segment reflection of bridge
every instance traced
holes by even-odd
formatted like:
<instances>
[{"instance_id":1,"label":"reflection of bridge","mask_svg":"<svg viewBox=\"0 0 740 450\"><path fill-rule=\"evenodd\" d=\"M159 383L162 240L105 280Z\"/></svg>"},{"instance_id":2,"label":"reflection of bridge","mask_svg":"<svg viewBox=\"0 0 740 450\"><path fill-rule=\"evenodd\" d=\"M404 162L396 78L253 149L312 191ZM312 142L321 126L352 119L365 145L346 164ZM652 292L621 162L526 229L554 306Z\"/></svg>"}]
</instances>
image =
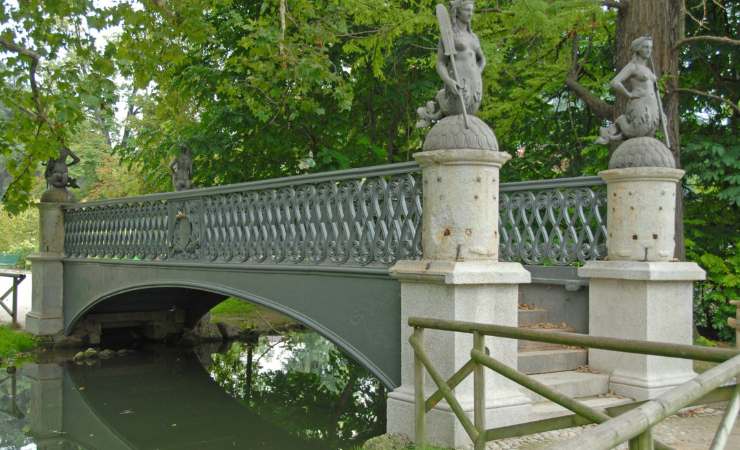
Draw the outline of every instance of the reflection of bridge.
<instances>
[{"instance_id":1,"label":"reflection of bridge","mask_svg":"<svg viewBox=\"0 0 740 450\"><path fill-rule=\"evenodd\" d=\"M110 201L66 205L59 213L47 208L45 223L64 222L64 228L55 235L64 241L64 248L48 239L33 268L59 274L58 282L46 281L46 300L55 296L51 290L63 283L63 297L57 300L64 308L45 317L37 311L34 331L49 334L63 328L68 334L86 313L161 312L179 308L185 312L184 322L192 324L215 304L232 295L278 310L322 333L371 370L390 387L400 382L400 284L388 276L388 268L400 260L421 259L422 185L418 164L405 163ZM532 273L535 282L576 286L580 284L569 264L602 257L605 252L605 190L599 177L505 184L501 186L500 213L501 259L522 262ZM44 320L49 328L41 331Z\"/></svg>"},{"instance_id":2,"label":"reflection of bridge","mask_svg":"<svg viewBox=\"0 0 740 450\"><path fill-rule=\"evenodd\" d=\"M27 382L30 402L26 425L39 449L47 450L69 448L71 443L76 448L115 450L145 449L232 448L264 449L283 448L322 448L303 441L264 419L225 393L211 378L195 357L167 357L157 356L146 362L124 358L105 361L99 367L71 366L65 367L54 364L29 364L18 374Z\"/></svg>"}]
</instances>

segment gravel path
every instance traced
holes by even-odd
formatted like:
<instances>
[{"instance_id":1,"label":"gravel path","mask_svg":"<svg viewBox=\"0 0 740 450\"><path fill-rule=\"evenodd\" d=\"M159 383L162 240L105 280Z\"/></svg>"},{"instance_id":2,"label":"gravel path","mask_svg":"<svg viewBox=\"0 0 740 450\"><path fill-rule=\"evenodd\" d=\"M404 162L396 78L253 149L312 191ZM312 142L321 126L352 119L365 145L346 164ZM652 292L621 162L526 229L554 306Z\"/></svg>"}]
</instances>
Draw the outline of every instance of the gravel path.
<instances>
[{"instance_id":1,"label":"gravel path","mask_svg":"<svg viewBox=\"0 0 740 450\"><path fill-rule=\"evenodd\" d=\"M708 448L724 413L724 405L713 408L698 408L686 410L679 414L669 417L656 427L655 438L672 447L676 450L704 450ZM487 450L543 450L553 443L575 437L584 429L591 426L554 431L518 438L512 438L492 442L487 445ZM740 450L740 418L736 423L725 450ZM621 448L627 449L625 445Z\"/></svg>"}]
</instances>

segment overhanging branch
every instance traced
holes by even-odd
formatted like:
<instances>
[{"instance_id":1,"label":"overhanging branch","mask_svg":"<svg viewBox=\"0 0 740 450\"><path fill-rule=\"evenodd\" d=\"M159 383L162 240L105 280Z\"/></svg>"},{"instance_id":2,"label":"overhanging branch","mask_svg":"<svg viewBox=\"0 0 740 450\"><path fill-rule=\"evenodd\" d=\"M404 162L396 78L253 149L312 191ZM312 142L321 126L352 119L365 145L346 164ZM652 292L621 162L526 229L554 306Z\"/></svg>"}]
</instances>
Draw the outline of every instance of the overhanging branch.
<instances>
[{"instance_id":1,"label":"overhanging branch","mask_svg":"<svg viewBox=\"0 0 740 450\"><path fill-rule=\"evenodd\" d=\"M16 44L3 38L0 38L0 46L4 47L5 49L30 59L29 77L33 100L35 105L37 118L43 122L47 122L47 117L42 107L40 94L36 78L36 73L41 56L37 53L31 50Z\"/></svg>"},{"instance_id":2,"label":"overhanging branch","mask_svg":"<svg viewBox=\"0 0 740 450\"><path fill-rule=\"evenodd\" d=\"M579 98L584 102L592 113L603 120L614 120L614 107L593 94L578 81L579 77L583 72L582 67L579 62L578 34L574 33L572 40L572 66L566 78L566 86Z\"/></svg>"},{"instance_id":3,"label":"overhanging branch","mask_svg":"<svg viewBox=\"0 0 740 450\"><path fill-rule=\"evenodd\" d=\"M728 37L716 36L702 35L700 36L694 36L681 39L677 42L674 48L676 49L684 45L690 44L696 42L705 41L722 44L735 45L740 45L740 40L733 39Z\"/></svg>"},{"instance_id":4,"label":"overhanging branch","mask_svg":"<svg viewBox=\"0 0 740 450\"><path fill-rule=\"evenodd\" d=\"M573 77L568 77L566 80L566 84L574 93L577 97L581 99L596 116L604 120L614 120L614 106L604 101L593 94L589 90L583 86Z\"/></svg>"},{"instance_id":5,"label":"overhanging branch","mask_svg":"<svg viewBox=\"0 0 740 450\"><path fill-rule=\"evenodd\" d=\"M713 99L727 104L733 108L736 114L740 115L740 108L737 104L730 100L717 95L712 94L707 92L689 88L677 88L676 90L677 92L688 93L705 97Z\"/></svg>"}]
</instances>

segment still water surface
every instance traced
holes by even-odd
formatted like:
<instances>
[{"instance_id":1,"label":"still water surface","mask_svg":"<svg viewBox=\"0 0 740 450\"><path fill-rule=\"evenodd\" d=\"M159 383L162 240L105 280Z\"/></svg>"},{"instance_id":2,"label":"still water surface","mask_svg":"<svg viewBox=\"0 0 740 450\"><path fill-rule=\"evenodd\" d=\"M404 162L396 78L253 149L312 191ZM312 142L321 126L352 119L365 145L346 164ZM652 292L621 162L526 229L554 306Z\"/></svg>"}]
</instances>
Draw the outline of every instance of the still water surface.
<instances>
[{"instance_id":1,"label":"still water surface","mask_svg":"<svg viewBox=\"0 0 740 450\"><path fill-rule=\"evenodd\" d=\"M240 342L192 348L143 347L132 354L79 365L60 355L49 355L50 362L25 364L15 374L0 374L0 449L90 450L145 449L249 449L272 450L351 449L384 430L385 393L378 380L357 364L339 352L335 346L315 333L300 331L281 336L262 336L250 343Z\"/></svg>"}]
</instances>

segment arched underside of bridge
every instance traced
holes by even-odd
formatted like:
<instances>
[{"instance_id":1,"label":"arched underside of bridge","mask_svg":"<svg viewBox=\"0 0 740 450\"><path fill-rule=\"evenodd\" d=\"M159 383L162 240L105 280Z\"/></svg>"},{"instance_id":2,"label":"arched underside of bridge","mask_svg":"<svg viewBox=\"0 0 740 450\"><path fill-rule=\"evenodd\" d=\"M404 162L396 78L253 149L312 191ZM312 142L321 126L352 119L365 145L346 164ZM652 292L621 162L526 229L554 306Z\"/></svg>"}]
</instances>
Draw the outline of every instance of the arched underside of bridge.
<instances>
[{"instance_id":1,"label":"arched underside of bridge","mask_svg":"<svg viewBox=\"0 0 740 450\"><path fill-rule=\"evenodd\" d=\"M400 286L383 271L321 268L214 265L109 261L67 260L64 264L64 324L66 333L71 333L76 323L89 312L112 312L157 311L177 307L187 311L187 320L191 324L226 297L233 296L271 308L293 318L326 337L379 378L387 387L394 388L400 384Z\"/></svg>"}]
</instances>

